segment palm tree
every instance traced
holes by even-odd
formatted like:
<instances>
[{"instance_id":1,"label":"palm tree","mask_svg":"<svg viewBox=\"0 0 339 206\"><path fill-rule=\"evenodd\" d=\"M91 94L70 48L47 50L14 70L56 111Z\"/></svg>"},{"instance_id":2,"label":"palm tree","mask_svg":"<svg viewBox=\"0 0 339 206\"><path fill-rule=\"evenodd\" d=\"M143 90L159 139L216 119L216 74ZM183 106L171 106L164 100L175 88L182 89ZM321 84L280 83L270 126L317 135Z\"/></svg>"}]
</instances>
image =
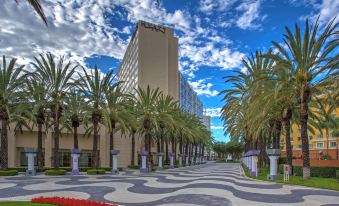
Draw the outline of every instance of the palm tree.
<instances>
[{"instance_id":1,"label":"palm tree","mask_svg":"<svg viewBox=\"0 0 339 206\"><path fill-rule=\"evenodd\" d=\"M43 136L43 126L45 126L45 131L48 127L48 117L46 117L46 109L48 108L47 95L47 90L44 83L36 81L32 78L29 78L26 84L27 99L29 104L29 108L30 108L28 113L30 117L30 119L33 123L33 126L37 124L38 130L38 137L37 158L38 168L41 169L43 168L44 162L43 164L44 159L42 150L43 150L42 146Z\"/></svg>"},{"instance_id":2,"label":"palm tree","mask_svg":"<svg viewBox=\"0 0 339 206\"><path fill-rule=\"evenodd\" d=\"M293 34L290 29L286 26L286 33L283 39L285 46L280 45L276 42L272 42L279 54L274 56L273 58L277 64L276 68L286 69L293 77L293 81L290 82L294 88L296 101L299 102L300 112L299 117L301 128L303 167L303 178L307 180L310 176L310 163L307 125L308 121L309 103L312 98L325 90L333 82L338 78L338 73L334 72L338 65L339 55L335 51L337 48L339 39L335 35L338 33L337 28L338 23L335 23L335 19L331 20L320 34L318 18L314 25L310 27L307 19L306 22L304 36L302 37L301 31L298 25L295 26L295 33Z\"/></svg>"},{"instance_id":3,"label":"palm tree","mask_svg":"<svg viewBox=\"0 0 339 206\"><path fill-rule=\"evenodd\" d=\"M8 131L9 123L11 122L13 113L16 113L16 108L19 102L20 96L19 92L22 85L25 79L25 75L22 75L24 66L17 66L16 63L17 59L12 58L7 66L6 56L3 56L2 64L0 64L0 110L1 132L1 142L0 167L4 170L8 169Z\"/></svg>"},{"instance_id":4,"label":"palm tree","mask_svg":"<svg viewBox=\"0 0 339 206\"><path fill-rule=\"evenodd\" d=\"M87 103L90 105L91 120L93 125L93 142L92 161L92 165L94 169L99 167L98 143L99 135L99 125L102 121L103 112L106 107L107 103L106 95L109 90L115 87L114 85L118 85L119 84L114 84L115 80L115 76L112 70L105 74L102 74L97 67L96 67L89 72L83 67L83 74L79 74L80 78L78 85L79 88L88 101Z\"/></svg>"},{"instance_id":5,"label":"palm tree","mask_svg":"<svg viewBox=\"0 0 339 206\"><path fill-rule=\"evenodd\" d=\"M88 106L89 105L85 104L85 100L78 90L74 89L71 89L69 93L67 94L67 98L65 98L65 102L64 106L65 108L65 112L62 118L62 123L65 128L73 133L73 148L75 149L79 149L78 141L78 128L81 124L85 124L86 126L89 120L88 110Z\"/></svg>"},{"instance_id":6,"label":"palm tree","mask_svg":"<svg viewBox=\"0 0 339 206\"><path fill-rule=\"evenodd\" d=\"M151 144L151 128L152 124L154 124L156 113L156 102L159 96L162 92L159 91L159 88L155 89L151 89L148 85L146 89L146 90L139 87L137 91L135 96L133 97L134 99L137 115L138 116L140 121L142 121L141 126L142 124L142 131L145 136L145 149L148 154L147 164L149 171L151 168L150 164Z\"/></svg>"},{"instance_id":7,"label":"palm tree","mask_svg":"<svg viewBox=\"0 0 339 206\"><path fill-rule=\"evenodd\" d=\"M46 16L45 15L43 8L41 5L41 4L40 0L27 0L27 1L33 8L44 22L47 26L48 25ZM18 0L16 0L14 1L18 4L19 3Z\"/></svg>"},{"instance_id":8,"label":"palm tree","mask_svg":"<svg viewBox=\"0 0 339 206\"><path fill-rule=\"evenodd\" d=\"M59 145L60 127L59 129L61 115L62 117L64 102L65 98L68 92L74 85L74 81L72 77L78 65L73 66L71 61L65 62L65 58L62 56L59 57L57 61L51 53L47 53L46 55L40 53L40 58L35 57L35 62L31 63L35 69L32 75L35 81L40 82L45 85L47 89L48 99L48 104L50 107L51 115L53 119L52 123L54 127L53 135L54 137L54 154L53 156L54 160L53 165L54 169L59 169Z\"/></svg>"},{"instance_id":9,"label":"palm tree","mask_svg":"<svg viewBox=\"0 0 339 206\"><path fill-rule=\"evenodd\" d=\"M110 150L114 150L114 135L119 129L122 135L129 131L130 122L133 121L133 114L132 114L127 106L128 104L126 96L121 92L119 84L114 84L105 94L105 98L107 102L105 109L104 107L103 115L104 123L109 130L110 132ZM112 161L110 161L111 165Z\"/></svg>"}]
</instances>

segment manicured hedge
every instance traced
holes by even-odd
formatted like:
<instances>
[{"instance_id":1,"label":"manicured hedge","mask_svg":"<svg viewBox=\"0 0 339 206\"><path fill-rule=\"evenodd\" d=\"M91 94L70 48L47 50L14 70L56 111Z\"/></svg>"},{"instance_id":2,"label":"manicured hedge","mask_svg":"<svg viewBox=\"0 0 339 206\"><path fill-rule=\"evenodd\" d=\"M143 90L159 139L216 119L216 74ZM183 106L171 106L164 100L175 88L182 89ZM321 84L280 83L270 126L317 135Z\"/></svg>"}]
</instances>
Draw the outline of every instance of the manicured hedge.
<instances>
[{"instance_id":1,"label":"manicured hedge","mask_svg":"<svg viewBox=\"0 0 339 206\"><path fill-rule=\"evenodd\" d=\"M106 170L104 169L88 169L87 172L88 175L96 175L101 174L99 175L104 174L106 173Z\"/></svg>"},{"instance_id":2,"label":"manicured hedge","mask_svg":"<svg viewBox=\"0 0 339 206\"><path fill-rule=\"evenodd\" d=\"M339 168L336 172L337 183L338 182L339 184Z\"/></svg>"},{"instance_id":3,"label":"manicured hedge","mask_svg":"<svg viewBox=\"0 0 339 206\"><path fill-rule=\"evenodd\" d=\"M49 170L45 170L45 175L52 176L66 175L67 171L64 169L60 169L56 170L52 169L47 169Z\"/></svg>"},{"instance_id":4,"label":"manicured hedge","mask_svg":"<svg viewBox=\"0 0 339 206\"><path fill-rule=\"evenodd\" d=\"M129 165L128 168L131 169L139 169L140 168L139 165Z\"/></svg>"},{"instance_id":5,"label":"manicured hedge","mask_svg":"<svg viewBox=\"0 0 339 206\"><path fill-rule=\"evenodd\" d=\"M336 171L339 170L339 167L311 167L311 177L315 177L332 178L336 178ZM303 170L301 166L293 166L293 175L296 176L303 176ZM278 169L279 173L283 174L283 165L281 164Z\"/></svg>"},{"instance_id":6,"label":"manicured hedge","mask_svg":"<svg viewBox=\"0 0 339 206\"><path fill-rule=\"evenodd\" d=\"M18 170L0 170L0 176L14 176L18 175Z\"/></svg>"}]
</instances>

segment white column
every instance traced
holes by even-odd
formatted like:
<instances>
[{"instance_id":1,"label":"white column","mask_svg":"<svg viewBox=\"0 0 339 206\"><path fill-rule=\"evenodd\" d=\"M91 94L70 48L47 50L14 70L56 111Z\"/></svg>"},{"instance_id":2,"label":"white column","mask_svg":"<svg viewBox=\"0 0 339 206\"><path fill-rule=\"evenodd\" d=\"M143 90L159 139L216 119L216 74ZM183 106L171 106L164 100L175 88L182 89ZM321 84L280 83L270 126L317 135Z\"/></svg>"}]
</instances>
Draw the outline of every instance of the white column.
<instances>
[{"instance_id":1,"label":"white column","mask_svg":"<svg viewBox=\"0 0 339 206\"><path fill-rule=\"evenodd\" d=\"M179 167L182 167L182 155L180 153L179 158Z\"/></svg>"},{"instance_id":2,"label":"white column","mask_svg":"<svg viewBox=\"0 0 339 206\"><path fill-rule=\"evenodd\" d=\"M118 167L117 169L118 165L118 161L117 157L120 152L119 150L111 150L112 160L112 174L117 174L118 172Z\"/></svg>"},{"instance_id":3,"label":"white column","mask_svg":"<svg viewBox=\"0 0 339 206\"><path fill-rule=\"evenodd\" d=\"M78 153L72 153L71 156L72 156L72 160L73 164L72 165L72 174L74 175L78 175L79 173L78 164L78 160L80 156L80 154Z\"/></svg>"},{"instance_id":4,"label":"white column","mask_svg":"<svg viewBox=\"0 0 339 206\"><path fill-rule=\"evenodd\" d=\"M189 166L189 156L185 156L185 165L186 167Z\"/></svg>"},{"instance_id":5,"label":"white column","mask_svg":"<svg viewBox=\"0 0 339 206\"><path fill-rule=\"evenodd\" d=\"M35 164L34 166L35 160L34 162L36 155L36 153L30 152L31 153L26 153L26 155L28 159L28 168L26 172L26 175L35 175L36 171L35 173Z\"/></svg>"},{"instance_id":6,"label":"white column","mask_svg":"<svg viewBox=\"0 0 339 206\"><path fill-rule=\"evenodd\" d=\"M278 169L277 165L277 161L279 157L280 156L269 156L270 162L270 176L274 178L276 175L277 177L277 169Z\"/></svg>"}]
</instances>

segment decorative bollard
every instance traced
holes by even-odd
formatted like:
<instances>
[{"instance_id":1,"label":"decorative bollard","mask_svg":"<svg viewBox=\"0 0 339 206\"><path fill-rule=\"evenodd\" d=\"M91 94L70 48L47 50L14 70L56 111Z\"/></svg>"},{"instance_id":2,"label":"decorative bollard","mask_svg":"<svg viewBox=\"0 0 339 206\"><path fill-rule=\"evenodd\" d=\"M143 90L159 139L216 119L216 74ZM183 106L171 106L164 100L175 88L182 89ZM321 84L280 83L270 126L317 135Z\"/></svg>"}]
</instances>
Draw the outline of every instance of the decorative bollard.
<instances>
[{"instance_id":1,"label":"decorative bollard","mask_svg":"<svg viewBox=\"0 0 339 206\"><path fill-rule=\"evenodd\" d=\"M259 150L252 150L252 154L251 158L252 160L251 165L252 163L251 170L251 176L258 176L257 165L258 160L258 156L260 152Z\"/></svg>"},{"instance_id":2,"label":"decorative bollard","mask_svg":"<svg viewBox=\"0 0 339 206\"><path fill-rule=\"evenodd\" d=\"M118 161L117 157L120 152L119 150L111 150L112 160L112 171L111 169L112 174L118 174L119 172L117 166L118 168Z\"/></svg>"},{"instance_id":3,"label":"decorative bollard","mask_svg":"<svg viewBox=\"0 0 339 206\"><path fill-rule=\"evenodd\" d=\"M80 150L78 149L73 149L71 150L72 162L72 175L77 175L79 174L79 170L78 166L79 164L79 160L78 162L80 155Z\"/></svg>"},{"instance_id":4,"label":"decorative bollard","mask_svg":"<svg viewBox=\"0 0 339 206\"><path fill-rule=\"evenodd\" d=\"M140 172L144 173L148 172L147 165L147 160L148 152L144 150L140 152L141 160L141 165Z\"/></svg>"},{"instance_id":5,"label":"decorative bollard","mask_svg":"<svg viewBox=\"0 0 339 206\"><path fill-rule=\"evenodd\" d=\"M174 156L175 154L171 152L169 154L170 161L170 165L169 168L172 169L174 169Z\"/></svg>"},{"instance_id":6,"label":"decorative bollard","mask_svg":"<svg viewBox=\"0 0 339 206\"><path fill-rule=\"evenodd\" d=\"M25 148L25 152L28 159L28 167L26 171L26 175L28 176L32 176L36 175L35 164L35 158L37 154L37 153L36 149L32 148Z\"/></svg>"},{"instance_id":7,"label":"decorative bollard","mask_svg":"<svg viewBox=\"0 0 339 206\"><path fill-rule=\"evenodd\" d=\"M279 177L277 173L278 169L277 161L280 155L280 149L267 149L266 152L269 157L270 161L270 173L267 178L270 180L275 180L279 179Z\"/></svg>"},{"instance_id":8,"label":"decorative bollard","mask_svg":"<svg viewBox=\"0 0 339 206\"><path fill-rule=\"evenodd\" d=\"M158 165L157 169L160 170L164 169L163 168L163 159L164 153L159 153L157 154L158 158Z\"/></svg>"},{"instance_id":9,"label":"decorative bollard","mask_svg":"<svg viewBox=\"0 0 339 206\"><path fill-rule=\"evenodd\" d=\"M187 154L185 157L185 166L188 167L189 165L189 156Z\"/></svg>"},{"instance_id":10,"label":"decorative bollard","mask_svg":"<svg viewBox=\"0 0 339 206\"><path fill-rule=\"evenodd\" d=\"M179 155L178 159L179 157L178 163L179 165L177 166L181 167L183 166L182 163L183 159L183 155L181 154L179 154Z\"/></svg>"}]
</instances>

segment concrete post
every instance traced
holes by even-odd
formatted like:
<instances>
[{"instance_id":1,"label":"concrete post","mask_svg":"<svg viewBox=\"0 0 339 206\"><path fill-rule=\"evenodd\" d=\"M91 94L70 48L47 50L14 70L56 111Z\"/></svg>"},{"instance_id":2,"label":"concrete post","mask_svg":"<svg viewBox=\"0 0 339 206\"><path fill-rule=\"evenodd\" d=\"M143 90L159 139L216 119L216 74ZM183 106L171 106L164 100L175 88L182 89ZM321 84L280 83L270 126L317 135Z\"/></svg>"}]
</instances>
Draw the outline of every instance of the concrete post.
<instances>
[{"instance_id":1,"label":"concrete post","mask_svg":"<svg viewBox=\"0 0 339 206\"><path fill-rule=\"evenodd\" d=\"M278 168L277 161L279 157L280 153L280 149L267 149L266 152L269 157L270 161L270 174L268 175L268 179L272 180L276 180L279 179L278 173Z\"/></svg>"},{"instance_id":2,"label":"concrete post","mask_svg":"<svg viewBox=\"0 0 339 206\"><path fill-rule=\"evenodd\" d=\"M73 165L72 163L72 175L77 175L79 174L79 170L78 168L79 162L78 160L80 156L80 150L78 149L72 149L71 151L72 161Z\"/></svg>"},{"instance_id":3,"label":"concrete post","mask_svg":"<svg viewBox=\"0 0 339 206\"><path fill-rule=\"evenodd\" d=\"M174 156L175 154L171 152L169 154L170 161L170 165L169 168L172 169L174 169Z\"/></svg>"},{"instance_id":4,"label":"concrete post","mask_svg":"<svg viewBox=\"0 0 339 206\"><path fill-rule=\"evenodd\" d=\"M28 176L32 176L36 175L35 164L35 158L37 154L37 153L36 149L32 148L25 148L25 152L28 159L28 167L26 171L26 175Z\"/></svg>"},{"instance_id":5,"label":"concrete post","mask_svg":"<svg viewBox=\"0 0 339 206\"><path fill-rule=\"evenodd\" d=\"M180 167L184 166L182 165L183 155L181 154L179 154L179 167Z\"/></svg>"},{"instance_id":6,"label":"concrete post","mask_svg":"<svg viewBox=\"0 0 339 206\"><path fill-rule=\"evenodd\" d=\"M111 169L112 174L118 174L119 172L117 167L118 165L118 161L117 157L120 152L119 150L111 150L112 160L112 171Z\"/></svg>"},{"instance_id":7,"label":"concrete post","mask_svg":"<svg viewBox=\"0 0 339 206\"><path fill-rule=\"evenodd\" d=\"M140 152L141 160L141 165L140 172L145 173L149 172L148 171L147 166L147 160L148 152L144 150Z\"/></svg>"},{"instance_id":8,"label":"concrete post","mask_svg":"<svg viewBox=\"0 0 339 206\"><path fill-rule=\"evenodd\" d=\"M189 156L187 154L185 157L185 166L188 167L189 165Z\"/></svg>"},{"instance_id":9,"label":"concrete post","mask_svg":"<svg viewBox=\"0 0 339 206\"><path fill-rule=\"evenodd\" d=\"M164 153L159 153L157 154L158 158L158 165L157 169L160 170L164 169L163 168L163 159Z\"/></svg>"}]
</instances>

